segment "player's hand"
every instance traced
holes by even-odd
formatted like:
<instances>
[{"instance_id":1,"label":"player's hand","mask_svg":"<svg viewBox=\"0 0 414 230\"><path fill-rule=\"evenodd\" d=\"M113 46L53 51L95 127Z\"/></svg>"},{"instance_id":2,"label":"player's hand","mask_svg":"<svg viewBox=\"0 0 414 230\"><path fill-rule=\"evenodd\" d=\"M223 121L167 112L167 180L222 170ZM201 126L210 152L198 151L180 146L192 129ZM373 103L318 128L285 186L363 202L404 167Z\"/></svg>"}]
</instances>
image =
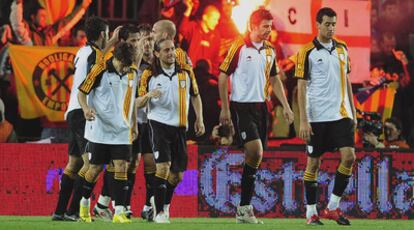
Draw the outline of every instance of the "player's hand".
<instances>
[{"instance_id":1,"label":"player's hand","mask_svg":"<svg viewBox=\"0 0 414 230\"><path fill-rule=\"evenodd\" d=\"M83 110L85 119L89 121L91 121L95 120L96 116L96 111L92 108L88 107Z\"/></svg>"},{"instance_id":2,"label":"player's hand","mask_svg":"<svg viewBox=\"0 0 414 230\"><path fill-rule=\"evenodd\" d=\"M310 141L311 135L313 135L313 133L311 125L310 126L309 122L302 122L301 120L300 124L299 137L305 141L308 142Z\"/></svg>"},{"instance_id":3,"label":"player's hand","mask_svg":"<svg viewBox=\"0 0 414 230\"><path fill-rule=\"evenodd\" d=\"M231 114L229 109L221 109L220 115L219 118L220 124L225 125L231 125L232 127Z\"/></svg>"},{"instance_id":4,"label":"player's hand","mask_svg":"<svg viewBox=\"0 0 414 230\"><path fill-rule=\"evenodd\" d=\"M294 120L294 114L291 109L290 106L287 106L287 107L283 109L283 115L286 121L290 124L292 124Z\"/></svg>"},{"instance_id":5,"label":"player's hand","mask_svg":"<svg viewBox=\"0 0 414 230\"><path fill-rule=\"evenodd\" d=\"M161 95L162 94L160 90L159 89L155 89L147 93L148 98L159 98Z\"/></svg>"},{"instance_id":6,"label":"player's hand","mask_svg":"<svg viewBox=\"0 0 414 230\"><path fill-rule=\"evenodd\" d=\"M198 137L204 134L205 132L205 127L203 121L204 120L196 119L194 127L196 136Z\"/></svg>"},{"instance_id":7,"label":"player's hand","mask_svg":"<svg viewBox=\"0 0 414 230\"><path fill-rule=\"evenodd\" d=\"M112 36L109 40L108 43L113 44L114 44L119 41L119 32L122 27L123 26L118 26L113 32Z\"/></svg>"}]
</instances>

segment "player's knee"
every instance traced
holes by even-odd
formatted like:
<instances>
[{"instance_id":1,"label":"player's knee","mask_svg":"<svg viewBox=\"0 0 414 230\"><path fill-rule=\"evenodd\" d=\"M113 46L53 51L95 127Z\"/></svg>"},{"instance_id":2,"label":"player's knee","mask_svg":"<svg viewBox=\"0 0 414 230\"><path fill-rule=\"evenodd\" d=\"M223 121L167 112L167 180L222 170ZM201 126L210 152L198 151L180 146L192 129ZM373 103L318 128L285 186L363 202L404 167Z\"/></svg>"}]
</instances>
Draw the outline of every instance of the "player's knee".
<instances>
[{"instance_id":1,"label":"player's knee","mask_svg":"<svg viewBox=\"0 0 414 230\"><path fill-rule=\"evenodd\" d=\"M92 183L92 182L96 182L96 181L98 177L100 172L102 171L103 167L100 165L90 165L90 166L85 174L85 180Z\"/></svg>"},{"instance_id":2,"label":"player's knee","mask_svg":"<svg viewBox=\"0 0 414 230\"><path fill-rule=\"evenodd\" d=\"M113 162L114 164L115 172L126 172L127 170L127 164L125 160L114 160Z\"/></svg>"},{"instance_id":3,"label":"player's knee","mask_svg":"<svg viewBox=\"0 0 414 230\"><path fill-rule=\"evenodd\" d=\"M348 155L342 160L342 164L347 167L352 167L352 166L354 163L356 159L356 156L353 154L349 154L351 155Z\"/></svg>"},{"instance_id":4,"label":"player's knee","mask_svg":"<svg viewBox=\"0 0 414 230\"><path fill-rule=\"evenodd\" d=\"M98 174L102 171L103 167L104 166L98 165L92 165L92 163L89 167L88 172L90 172L94 174Z\"/></svg>"},{"instance_id":5,"label":"player's knee","mask_svg":"<svg viewBox=\"0 0 414 230\"><path fill-rule=\"evenodd\" d=\"M168 179L168 181L171 185L176 186L181 182L183 178L183 174L182 172L176 173L170 172Z\"/></svg>"},{"instance_id":6,"label":"player's knee","mask_svg":"<svg viewBox=\"0 0 414 230\"><path fill-rule=\"evenodd\" d=\"M167 180L169 176L170 170L171 162L164 162L162 163L157 163L156 166L156 176L163 179Z\"/></svg>"},{"instance_id":7,"label":"player's knee","mask_svg":"<svg viewBox=\"0 0 414 230\"><path fill-rule=\"evenodd\" d=\"M76 173L77 173L83 165L83 161L82 158L78 157L71 157L70 155L69 160L69 161L65 169L65 170L67 169L72 171Z\"/></svg>"},{"instance_id":8,"label":"player's knee","mask_svg":"<svg viewBox=\"0 0 414 230\"><path fill-rule=\"evenodd\" d=\"M345 166L349 168L350 166L351 168L356 159L356 156L354 150L350 148L348 148L343 150L342 155L341 163Z\"/></svg>"},{"instance_id":9,"label":"player's knee","mask_svg":"<svg viewBox=\"0 0 414 230\"><path fill-rule=\"evenodd\" d=\"M80 177L85 177L86 172L89 170L90 165L88 164L83 164L83 165L79 171L78 174Z\"/></svg>"},{"instance_id":10,"label":"player's knee","mask_svg":"<svg viewBox=\"0 0 414 230\"><path fill-rule=\"evenodd\" d=\"M251 154L246 156L245 161L246 164L253 168L259 168L260 165L262 160L262 153L258 153L254 154Z\"/></svg>"},{"instance_id":11,"label":"player's knee","mask_svg":"<svg viewBox=\"0 0 414 230\"><path fill-rule=\"evenodd\" d=\"M71 168L67 166L64 170L64 174L68 176L69 178L74 179L76 178L76 171L75 171Z\"/></svg>"},{"instance_id":12,"label":"player's knee","mask_svg":"<svg viewBox=\"0 0 414 230\"><path fill-rule=\"evenodd\" d=\"M153 154L145 154L143 155L144 171L146 173L154 173L156 170L156 165Z\"/></svg>"},{"instance_id":13,"label":"player's knee","mask_svg":"<svg viewBox=\"0 0 414 230\"><path fill-rule=\"evenodd\" d=\"M306 171L311 173L315 173L319 170L320 162L320 158L318 157L308 157L307 161L306 170Z\"/></svg>"}]
</instances>

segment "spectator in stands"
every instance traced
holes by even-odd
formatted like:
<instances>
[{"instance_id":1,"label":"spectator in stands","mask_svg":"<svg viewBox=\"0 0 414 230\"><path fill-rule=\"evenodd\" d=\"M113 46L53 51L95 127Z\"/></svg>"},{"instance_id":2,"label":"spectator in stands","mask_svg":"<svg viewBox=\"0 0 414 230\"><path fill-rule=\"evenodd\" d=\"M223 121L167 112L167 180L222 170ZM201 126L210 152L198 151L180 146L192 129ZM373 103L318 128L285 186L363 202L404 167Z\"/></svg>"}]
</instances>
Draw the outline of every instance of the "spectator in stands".
<instances>
[{"instance_id":1,"label":"spectator in stands","mask_svg":"<svg viewBox=\"0 0 414 230\"><path fill-rule=\"evenodd\" d=\"M192 11L193 5L193 1L185 1L187 8L184 14L184 17L181 23L179 31L183 37L183 49L187 48L187 51L191 59L192 63L196 63L199 59L205 59L212 64L212 70L213 74L218 74L218 68L220 61L218 56L220 47L220 34L215 32L215 29L218 24L221 15L217 7L213 5L206 6L202 13L201 20L194 21L189 19Z\"/></svg>"},{"instance_id":2,"label":"spectator in stands","mask_svg":"<svg viewBox=\"0 0 414 230\"><path fill-rule=\"evenodd\" d=\"M9 25L4 25L0 27L0 80L4 80L8 82L10 79L11 68L9 62L9 55L8 46L10 42L13 43L13 36L11 28Z\"/></svg>"},{"instance_id":3,"label":"spectator in stands","mask_svg":"<svg viewBox=\"0 0 414 230\"><path fill-rule=\"evenodd\" d=\"M73 42L73 46L82 47L86 45L87 41L86 33L84 28L81 26L77 27L75 27L72 31Z\"/></svg>"},{"instance_id":4,"label":"spectator in stands","mask_svg":"<svg viewBox=\"0 0 414 230\"><path fill-rule=\"evenodd\" d=\"M220 50L218 55L220 58L224 58L233 42L236 37L240 36L240 33L237 28L232 18L231 18L234 5L234 1L225 0L221 0L220 8L221 10L220 22L216 28L217 33L221 34L220 35Z\"/></svg>"},{"instance_id":5,"label":"spectator in stands","mask_svg":"<svg viewBox=\"0 0 414 230\"><path fill-rule=\"evenodd\" d=\"M400 121L396 118L394 117L390 117L392 118L387 119L384 124L384 130L385 138L384 143L385 147L390 148L409 148L409 146L402 136L402 125Z\"/></svg>"},{"instance_id":6,"label":"spectator in stands","mask_svg":"<svg viewBox=\"0 0 414 230\"><path fill-rule=\"evenodd\" d=\"M396 118L395 117L391 117L386 120L384 124L384 135L385 139L382 143L378 136L371 132L365 133L363 135L364 140L370 145L373 147L378 148L410 148L408 144L403 137L402 132L402 125L400 121Z\"/></svg>"},{"instance_id":7,"label":"spectator in stands","mask_svg":"<svg viewBox=\"0 0 414 230\"><path fill-rule=\"evenodd\" d=\"M24 45L53 45L57 44L57 41L79 21L85 13L92 0L83 0L81 5L76 8L68 16L52 25L47 25L46 22L47 13L45 9L40 7L36 8L30 15L30 21L28 22L24 21L23 16L23 0L14 0L11 6L10 21L13 30L19 42Z\"/></svg>"},{"instance_id":8,"label":"spectator in stands","mask_svg":"<svg viewBox=\"0 0 414 230\"><path fill-rule=\"evenodd\" d=\"M406 87L410 81L410 73L408 67L408 61L407 57L404 52L400 50L396 50L397 44L397 39L393 33L388 32L382 34L380 44L381 52L371 58L371 63L374 68L377 67L384 70L386 75L391 75L386 78L388 79L395 78L399 79L400 85L402 87ZM394 78L392 75L396 75Z\"/></svg>"},{"instance_id":9,"label":"spectator in stands","mask_svg":"<svg viewBox=\"0 0 414 230\"><path fill-rule=\"evenodd\" d=\"M23 18L23 0L14 0L11 5L10 21L13 32L16 37L19 44L26 45L44 45L48 46L57 45L58 40L68 32L82 17L85 13L92 0L82 0L82 4L78 6L65 18L56 22L52 25L47 25L46 22L47 13L45 9L39 6L35 7L33 11L30 14L30 21L25 21ZM67 142L66 122L51 122L44 116L40 121L42 130L39 138L44 139L53 137L55 142ZM27 126L32 128L38 126L39 119L32 120L22 120L23 123L27 122ZM34 134L36 135L35 139L39 139L38 134ZM23 132L27 132L26 128Z\"/></svg>"},{"instance_id":10,"label":"spectator in stands","mask_svg":"<svg viewBox=\"0 0 414 230\"><path fill-rule=\"evenodd\" d=\"M409 51L408 50L408 35L412 28L412 24L409 20L409 17L404 15L403 11L399 8L399 2L396 0L386 0L382 5L382 9L377 25L379 32L384 33L391 33L395 35L397 43L397 47L405 52Z\"/></svg>"},{"instance_id":11,"label":"spectator in stands","mask_svg":"<svg viewBox=\"0 0 414 230\"><path fill-rule=\"evenodd\" d=\"M12 125L5 119L5 107L3 102L0 98L0 143L8 143L17 142L17 138Z\"/></svg>"},{"instance_id":12,"label":"spectator in stands","mask_svg":"<svg viewBox=\"0 0 414 230\"><path fill-rule=\"evenodd\" d=\"M167 19L173 21L175 25L180 25L183 17L184 11L185 13L187 6L186 8L187 1L191 1L193 3L193 7L191 12L190 15L190 19L194 19L198 10L200 5L200 1L198 0L163 0L162 2L162 6L161 11L160 13L163 19Z\"/></svg>"},{"instance_id":13,"label":"spectator in stands","mask_svg":"<svg viewBox=\"0 0 414 230\"><path fill-rule=\"evenodd\" d=\"M414 97L414 85L411 77L414 73L414 63L408 59L406 54L401 50L396 50L397 40L394 34L390 33L385 33L382 35L381 48L381 62L377 62L376 65L384 70L387 79L398 79L399 83L399 87L395 96L392 116L398 118L402 123L403 136L407 137L408 143L413 146L414 142L414 100L411 99Z\"/></svg>"},{"instance_id":14,"label":"spectator in stands","mask_svg":"<svg viewBox=\"0 0 414 230\"><path fill-rule=\"evenodd\" d=\"M82 47L86 45L87 41L86 33L84 28L82 25L83 23L76 26L63 37L58 41L59 46L67 46Z\"/></svg>"}]
</instances>

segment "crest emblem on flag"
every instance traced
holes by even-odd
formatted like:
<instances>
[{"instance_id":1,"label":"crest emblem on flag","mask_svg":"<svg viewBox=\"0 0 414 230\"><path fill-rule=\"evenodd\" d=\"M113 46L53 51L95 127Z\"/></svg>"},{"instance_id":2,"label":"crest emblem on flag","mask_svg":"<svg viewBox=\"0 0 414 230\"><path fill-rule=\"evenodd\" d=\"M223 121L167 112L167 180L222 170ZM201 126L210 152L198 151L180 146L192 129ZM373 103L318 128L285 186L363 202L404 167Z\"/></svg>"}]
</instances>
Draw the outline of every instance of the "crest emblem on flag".
<instances>
[{"instance_id":1,"label":"crest emblem on flag","mask_svg":"<svg viewBox=\"0 0 414 230\"><path fill-rule=\"evenodd\" d=\"M69 80L72 79L74 70L73 61L75 57L72 53L66 52L57 52L49 55L42 59L36 66L33 72L32 82L37 98L48 108L57 111L64 111L67 109L67 105L70 93L70 87Z\"/></svg>"}]
</instances>

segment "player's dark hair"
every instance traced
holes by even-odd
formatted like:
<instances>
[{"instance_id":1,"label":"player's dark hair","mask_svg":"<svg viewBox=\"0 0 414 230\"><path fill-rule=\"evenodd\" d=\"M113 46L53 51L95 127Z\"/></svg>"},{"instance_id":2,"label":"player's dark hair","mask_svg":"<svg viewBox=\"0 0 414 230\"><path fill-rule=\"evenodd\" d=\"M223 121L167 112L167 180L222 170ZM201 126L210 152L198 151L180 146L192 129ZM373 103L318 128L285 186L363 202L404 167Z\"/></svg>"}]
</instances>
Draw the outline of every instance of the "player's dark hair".
<instances>
[{"instance_id":1,"label":"player's dark hair","mask_svg":"<svg viewBox=\"0 0 414 230\"><path fill-rule=\"evenodd\" d=\"M105 20L101 18L96 16L91 16L93 17L89 17L85 22L85 30L88 41L94 41L98 40L101 33L101 32L105 32L108 27L108 22Z\"/></svg>"},{"instance_id":2,"label":"player's dark hair","mask_svg":"<svg viewBox=\"0 0 414 230\"><path fill-rule=\"evenodd\" d=\"M151 25L147 23L143 23L143 24L138 25L138 30L141 35L147 35L151 34L152 30L152 29Z\"/></svg>"},{"instance_id":3,"label":"player's dark hair","mask_svg":"<svg viewBox=\"0 0 414 230\"><path fill-rule=\"evenodd\" d=\"M316 20L318 23L322 23L323 19L323 16L332 17L336 17L337 15L335 11L331 8L327 7L323 7L325 8L322 8L318 11L316 16Z\"/></svg>"},{"instance_id":4,"label":"player's dark hair","mask_svg":"<svg viewBox=\"0 0 414 230\"><path fill-rule=\"evenodd\" d=\"M113 54L114 58L115 58L121 62L124 66L131 66L133 63L135 56L135 52L136 52L132 45L126 42L120 42L115 46Z\"/></svg>"},{"instance_id":5,"label":"player's dark hair","mask_svg":"<svg viewBox=\"0 0 414 230\"><path fill-rule=\"evenodd\" d=\"M129 24L125 24L127 25L122 26L120 30L119 31L119 37L120 39L125 41L129 38L130 34L140 33L139 32L138 27L134 26L136 25Z\"/></svg>"}]
</instances>

